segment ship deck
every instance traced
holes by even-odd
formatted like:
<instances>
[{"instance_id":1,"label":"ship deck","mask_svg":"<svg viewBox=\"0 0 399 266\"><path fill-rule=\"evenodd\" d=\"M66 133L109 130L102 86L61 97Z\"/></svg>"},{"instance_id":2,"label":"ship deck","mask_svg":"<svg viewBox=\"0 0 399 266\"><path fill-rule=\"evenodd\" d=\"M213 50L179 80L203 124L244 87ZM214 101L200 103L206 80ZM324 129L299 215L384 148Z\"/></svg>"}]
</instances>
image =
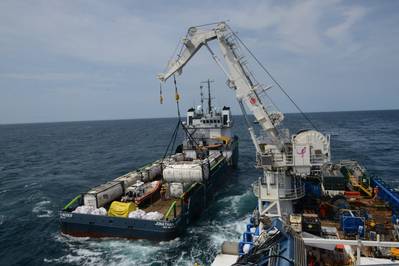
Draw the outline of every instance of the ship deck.
<instances>
[{"instance_id":1,"label":"ship deck","mask_svg":"<svg viewBox=\"0 0 399 266\"><path fill-rule=\"evenodd\" d=\"M362 209L367 214L368 218L364 220L365 230L364 240L377 240L375 239L371 239L370 231L376 232L379 236L381 241L396 241L393 233L395 230L392 220L392 210L386 203L386 202L377 198L360 197L355 199L348 198L348 202L352 210L358 210ZM347 240L355 240L358 236L354 234L349 235L345 233L341 227L340 220L332 217L319 217L322 232L327 232L322 234L322 238L333 238ZM362 256L375 257L378 253L380 257L390 257L391 248L362 246L360 248ZM332 254L337 255L338 253L327 250L320 249L318 250L313 248L312 251L325 265L332 265L343 258L339 257L329 256ZM325 234L332 228L336 229L336 234L331 235ZM311 213L316 214L316 210L306 209L305 208L304 213ZM352 252L357 248L352 245Z\"/></svg>"},{"instance_id":2,"label":"ship deck","mask_svg":"<svg viewBox=\"0 0 399 266\"><path fill-rule=\"evenodd\" d=\"M383 231L387 234L382 234L388 242L391 238L391 232L394 228L392 222L392 209L382 200L376 198L372 199L368 198L358 198L352 201L349 200L350 205L352 208L350 209L360 209L364 210L367 214L369 218L365 224L368 231L376 225L383 225ZM352 239L352 237L345 236L343 232L340 228L340 221L335 219L324 217L320 217L321 226L326 227L334 227L338 229L338 234L340 239ZM315 210L309 209L305 209L303 213L316 214ZM373 221L374 225L369 224L371 219Z\"/></svg>"},{"instance_id":3,"label":"ship deck","mask_svg":"<svg viewBox=\"0 0 399 266\"><path fill-rule=\"evenodd\" d=\"M156 211L161 213L165 216L172 205L174 201L175 203L176 201L176 216L180 216L182 207L180 199L173 199L163 200L159 199L146 206L142 207L142 209L146 212L154 212ZM171 210L169 217L173 217L174 212L175 211Z\"/></svg>"}]
</instances>

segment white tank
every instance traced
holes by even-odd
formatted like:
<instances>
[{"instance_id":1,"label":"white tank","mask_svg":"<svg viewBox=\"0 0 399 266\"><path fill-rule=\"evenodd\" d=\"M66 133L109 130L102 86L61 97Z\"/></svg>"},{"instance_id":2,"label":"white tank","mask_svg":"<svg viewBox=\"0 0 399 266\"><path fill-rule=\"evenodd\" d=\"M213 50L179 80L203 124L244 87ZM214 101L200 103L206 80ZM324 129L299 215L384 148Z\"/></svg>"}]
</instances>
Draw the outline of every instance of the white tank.
<instances>
[{"instance_id":1,"label":"white tank","mask_svg":"<svg viewBox=\"0 0 399 266\"><path fill-rule=\"evenodd\" d=\"M122 182L118 181L110 181L112 182L107 182L107 183L94 188L88 192L83 195L83 199L85 207L86 206L90 206L95 208L99 208L104 206L105 205L122 196L123 192L123 189Z\"/></svg>"},{"instance_id":2,"label":"white tank","mask_svg":"<svg viewBox=\"0 0 399 266\"><path fill-rule=\"evenodd\" d=\"M175 161L179 162L184 160L184 154L182 153L177 153L171 156L171 159L172 157Z\"/></svg>"},{"instance_id":3,"label":"white tank","mask_svg":"<svg viewBox=\"0 0 399 266\"><path fill-rule=\"evenodd\" d=\"M161 168L162 170L161 164L157 163L155 163L150 166L147 167L142 170L143 177L143 181L146 182L154 180L157 176L161 175Z\"/></svg>"},{"instance_id":4,"label":"white tank","mask_svg":"<svg viewBox=\"0 0 399 266\"><path fill-rule=\"evenodd\" d=\"M200 162L186 162L184 163L172 164L165 167L163 171L163 179L168 182L191 183L198 182L202 182L209 177L209 169L207 164Z\"/></svg>"},{"instance_id":5,"label":"white tank","mask_svg":"<svg viewBox=\"0 0 399 266\"><path fill-rule=\"evenodd\" d=\"M181 183L170 183L169 186L169 196L172 198L177 198L181 196L183 194L184 190L184 185Z\"/></svg>"},{"instance_id":6,"label":"white tank","mask_svg":"<svg viewBox=\"0 0 399 266\"><path fill-rule=\"evenodd\" d=\"M142 174L139 172L129 172L129 173L119 177L114 180L117 181L122 181L123 183L124 192L130 186L136 183L137 181L142 179Z\"/></svg>"}]
</instances>

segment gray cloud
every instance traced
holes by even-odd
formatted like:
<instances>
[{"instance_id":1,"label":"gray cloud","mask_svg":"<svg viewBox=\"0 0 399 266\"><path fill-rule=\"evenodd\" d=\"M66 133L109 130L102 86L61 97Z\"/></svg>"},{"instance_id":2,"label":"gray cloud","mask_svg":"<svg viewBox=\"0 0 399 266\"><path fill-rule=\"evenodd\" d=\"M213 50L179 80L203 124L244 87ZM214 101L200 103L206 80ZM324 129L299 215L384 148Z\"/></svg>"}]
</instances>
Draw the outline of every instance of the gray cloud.
<instances>
[{"instance_id":1,"label":"gray cloud","mask_svg":"<svg viewBox=\"0 0 399 266\"><path fill-rule=\"evenodd\" d=\"M174 115L174 102L167 97L165 106L158 106L158 82L154 76L163 69L178 41L189 26L226 19L258 56L287 87L290 93L309 111L344 109L394 108L399 106L392 99L398 96L393 84L397 75L398 63L396 50L397 35L392 32L399 20L389 10L397 7L374 6L363 2L329 1L217 1L202 1L198 3L181 2L174 4L169 2L111 1L45 1L6 1L0 1L0 118L0 123L51 120L74 120L96 118L140 117ZM197 96L198 82L209 76L217 80L220 87L224 87L224 77L210 59L206 52L201 52L186 68L180 80L183 88L193 88L183 92L190 105ZM30 93L25 102L25 107L15 108L9 103L25 96L27 88L36 92L36 96L47 101L35 101L35 94ZM215 92L219 99L226 99L227 104L234 104L234 97L227 89ZM347 92L351 95L360 95L357 103L341 102L339 95ZM388 93L386 100L383 94L375 95L375 80L381 80L379 89ZM121 103L128 104L128 99L136 101L129 109L116 107ZM62 110L51 112L55 107L50 103L52 98L57 101ZM310 96L319 100L308 105ZM291 107L282 102L286 110L292 111ZM102 107L96 109L96 104Z\"/></svg>"}]
</instances>

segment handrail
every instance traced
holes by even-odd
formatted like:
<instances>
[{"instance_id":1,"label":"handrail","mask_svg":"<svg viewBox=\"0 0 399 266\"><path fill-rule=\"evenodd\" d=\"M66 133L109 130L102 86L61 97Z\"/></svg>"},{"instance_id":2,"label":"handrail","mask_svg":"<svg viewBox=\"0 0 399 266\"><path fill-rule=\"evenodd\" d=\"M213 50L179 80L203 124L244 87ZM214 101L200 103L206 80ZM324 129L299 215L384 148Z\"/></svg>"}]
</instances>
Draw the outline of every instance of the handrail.
<instances>
[{"instance_id":1,"label":"handrail","mask_svg":"<svg viewBox=\"0 0 399 266\"><path fill-rule=\"evenodd\" d=\"M71 200L68 204L64 206L63 210L66 210L71 206L79 199L80 199L82 195L81 194L77 196Z\"/></svg>"},{"instance_id":2,"label":"handrail","mask_svg":"<svg viewBox=\"0 0 399 266\"><path fill-rule=\"evenodd\" d=\"M173 209L176 209L177 200L175 200L175 202L174 200L168 209L164 216L165 219L169 219L168 218L170 214ZM191 185L187 191L182 194L179 198L181 200L183 200L185 196L188 193L198 184L201 184L197 182L195 182L195 183Z\"/></svg>"},{"instance_id":3,"label":"handrail","mask_svg":"<svg viewBox=\"0 0 399 266\"><path fill-rule=\"evenodd\" d=\"M169 216L172 210L172 209L176 207L176 199L171 205L164 216L166 220L167 219L168 219Z\"/></svg>"},{"instance_id":4,"label":"handrail","mask_svg":"<svg viewBox=\"0 0 399 266\"><path fill-rule=\"evenodd\" d=\"M187 188L187 191L183 193L180 197L180 199L183 199L185 194L189 192L198 184L201 184L197 182L196 182L192 184L188 190Z\"/></svg>"},{"instance_id":5,"label":"handrail","mask_svg":"<svg viewBox=\"0 0 399 266\"><path fill-rule=\"evenodd\" d=\"M224 155L221 160L220 158L217 163L213 166L212 167L210 170L212 170L218 166L221 162L225 160L225 159Z\"/></svg>"},{"instance_id":6,"label":"handrail","mask_svg":"<svg viewBox=\"0 0 399 266\"><path fill-rule=\"evenodd\" d=\"M295 188L289 189L279 188L279 199L282 200L288 200L297 199L303 197L305 194L305 185L303 184L298 184L293 187ZM261 191L261 186L257 180L256 182L252 184L253 192L257 198L258 196L259 198Z\"/></svg>"}]
</instances>

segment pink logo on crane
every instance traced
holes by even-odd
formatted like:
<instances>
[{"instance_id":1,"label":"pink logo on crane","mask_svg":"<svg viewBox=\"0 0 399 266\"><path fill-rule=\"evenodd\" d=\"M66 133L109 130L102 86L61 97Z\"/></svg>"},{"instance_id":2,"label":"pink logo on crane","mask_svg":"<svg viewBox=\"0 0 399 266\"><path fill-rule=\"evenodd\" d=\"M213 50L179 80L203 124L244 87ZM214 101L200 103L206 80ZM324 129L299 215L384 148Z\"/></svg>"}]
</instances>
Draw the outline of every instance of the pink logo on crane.
<instances>
[{"instance_id":1,"label":"pink logo on crane","mask_svg":"<svg viewBox=\"0 0 399 266\"><path fill-rule=\"evenodd\" d=\"M304 158L304 156L306 152L306 147L303 147L298 153L298 149L297 152L297 154L301 156L301 158Z\"/></svg>"}]
</instances>

